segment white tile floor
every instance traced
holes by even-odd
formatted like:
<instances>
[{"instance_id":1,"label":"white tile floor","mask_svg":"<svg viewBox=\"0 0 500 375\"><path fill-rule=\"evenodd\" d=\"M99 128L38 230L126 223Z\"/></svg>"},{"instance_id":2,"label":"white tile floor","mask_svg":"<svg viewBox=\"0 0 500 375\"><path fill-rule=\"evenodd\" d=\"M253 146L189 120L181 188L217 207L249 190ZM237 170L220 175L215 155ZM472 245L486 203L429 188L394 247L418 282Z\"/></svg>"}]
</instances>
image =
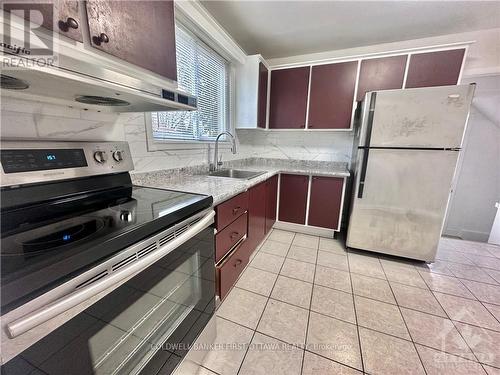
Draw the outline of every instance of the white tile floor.
<instances>
[{"instance_id":1,"label":"white tile floor","mask_svg":"<svg viewBox=\"0 0 500 375\"><path fill-rule=\"evenodd\" d=\"M405 261L363 252L346 251L340 241L277 230L273 230L260 248L253 255L253 259L175 374L267 374L303 374L314 375L367 373L372 374L500 374L500 247L479 243L442 238L436 262L432 264Z\"/></svg>"}]
</instances>

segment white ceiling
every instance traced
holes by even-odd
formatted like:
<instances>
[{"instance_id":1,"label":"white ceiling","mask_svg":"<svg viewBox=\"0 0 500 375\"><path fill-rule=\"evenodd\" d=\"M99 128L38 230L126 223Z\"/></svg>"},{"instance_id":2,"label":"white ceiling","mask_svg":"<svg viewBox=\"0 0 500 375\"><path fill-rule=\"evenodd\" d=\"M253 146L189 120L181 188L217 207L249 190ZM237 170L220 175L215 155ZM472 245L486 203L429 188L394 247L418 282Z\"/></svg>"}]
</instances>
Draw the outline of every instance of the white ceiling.
<instances>
[{"instance_id":1,"label":"white ceiling","mask_svg":"<svg viewBox=\"0 0 500 375\"><path fill-rule=\"evenodd\" d=\"M325 1L215 1L201 1L205 7L248 54L260 53L266 58L282 57L412 39L484 29L500 27L500 1Z\"/></svg>"}]
</instances>

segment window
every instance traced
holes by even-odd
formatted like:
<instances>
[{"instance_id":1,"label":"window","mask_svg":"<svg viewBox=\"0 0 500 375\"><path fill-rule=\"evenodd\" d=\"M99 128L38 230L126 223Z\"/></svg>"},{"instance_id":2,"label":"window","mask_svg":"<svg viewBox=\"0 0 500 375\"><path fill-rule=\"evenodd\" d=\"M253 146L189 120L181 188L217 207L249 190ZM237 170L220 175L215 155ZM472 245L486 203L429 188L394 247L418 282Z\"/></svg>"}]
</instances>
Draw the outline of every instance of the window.
<instances>
[{"instance_id":1,"label":"window","mask_svg":"<svg viewBox=\"0 0 500 375\"><path fill-rule=\"evenodd\" d=\"M214 140L219 133L227 129L229 114L229 67L227 61L192 34L181 25L176 24L176 48L178 83L179 87L198 97L198 111L160 112L151 113L152 135L155 140L173 140L206 141Z\"/></svg>"}]
</instances>

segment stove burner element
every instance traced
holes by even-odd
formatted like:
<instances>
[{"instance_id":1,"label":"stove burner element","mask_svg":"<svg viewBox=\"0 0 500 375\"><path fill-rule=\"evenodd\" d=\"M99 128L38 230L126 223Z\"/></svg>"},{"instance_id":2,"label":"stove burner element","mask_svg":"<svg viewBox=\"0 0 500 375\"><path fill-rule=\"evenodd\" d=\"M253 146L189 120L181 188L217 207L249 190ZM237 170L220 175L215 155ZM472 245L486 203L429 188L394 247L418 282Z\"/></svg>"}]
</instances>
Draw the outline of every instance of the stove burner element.
<instances>
[{"instance_id":1,"label":"stove burner element","mask_svg":"<svg viewBox=\"0 0 500 375\"><path fill-rule=\"evenodd\" d=\"M22 252L20 253L13 253L3 252L2 255L19 255L27 257L32 257L61 247L89 237L93 235L103 228L104 228L105 224L103 220L99 218L93 218L90 220L64 228L55 230L55 232L49 233L28 241L21 242Z\"/></svg>"}]
</instances>

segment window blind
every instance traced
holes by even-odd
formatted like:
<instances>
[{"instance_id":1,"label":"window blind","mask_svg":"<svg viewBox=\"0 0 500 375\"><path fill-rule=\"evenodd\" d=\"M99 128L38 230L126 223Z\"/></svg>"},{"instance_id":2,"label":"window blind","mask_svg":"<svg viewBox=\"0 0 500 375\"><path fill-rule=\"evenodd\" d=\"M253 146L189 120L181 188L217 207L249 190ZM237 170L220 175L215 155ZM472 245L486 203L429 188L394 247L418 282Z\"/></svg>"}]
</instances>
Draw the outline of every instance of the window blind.
<instances>
[{"instance_id":1,"label":"window blind","mask_svg":"<svg viewBox=\"0 0 500 375\"><path fill-rule=\"evenodd\" d=\"M219 132L226 130L229 114L229 90L228 65L227 61L182 26L177 23L176 28L176 50L178 83L180 88L196 96L198 101L198 111L156 112L151 114L152 122L153 138L163 140L167 139L184 140L214 140Z\"/></svg>"}]
</instances>

